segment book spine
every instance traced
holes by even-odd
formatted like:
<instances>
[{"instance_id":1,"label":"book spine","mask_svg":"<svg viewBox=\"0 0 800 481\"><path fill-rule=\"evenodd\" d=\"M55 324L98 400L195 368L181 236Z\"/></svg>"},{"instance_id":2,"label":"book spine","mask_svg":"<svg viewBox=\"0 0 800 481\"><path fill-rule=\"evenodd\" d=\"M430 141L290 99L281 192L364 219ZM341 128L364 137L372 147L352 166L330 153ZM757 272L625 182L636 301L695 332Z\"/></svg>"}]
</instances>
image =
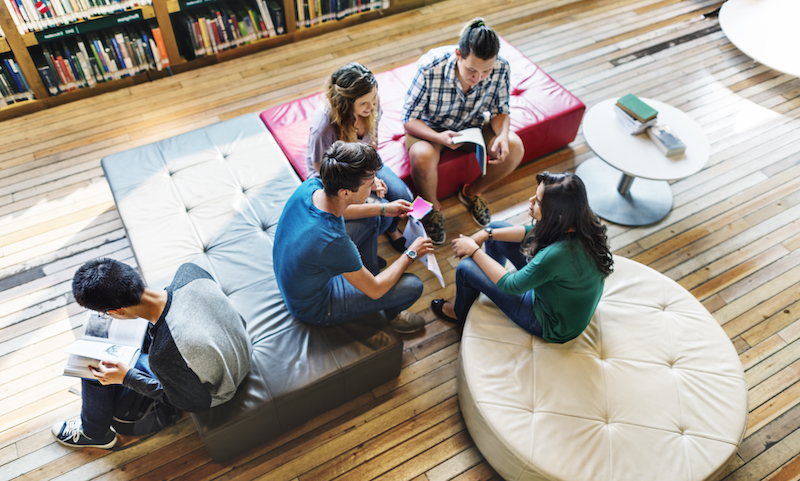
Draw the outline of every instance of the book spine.
<instances>
[{"instance_id":1,"label":"book spine","mask_svg":"<svg viewBox=\"0 0 800 481\"><path fill-rule=\"evenodd\" d=\"M9 78L3 68L0 64L0 93L6 103L14 103L13 92L10 83L14 81Z\"/></svg>"},{"instance_id":2,"label":"book spine","mask_svg":"<svg viewBox=\"0 0 800 481\"><path fill-rule=\"evenodd\" d=\"M262 20L266 26L266 29L269 37L275 36L276 32L266 4L265 0L255 0Z\"/></svg>"},{"instance_id":3,"label":"book spine","mask_svg":"<svg viewBox=\"0 0 800 481\"><path fill-rule=\"evenodd\" d=\"M23 89L22 90L22 85L18 78L16 74L13 70L11 66L10 59L3 59L7 71L10 75L12 81L15 88L14 93L21 93Z\"/></svg>"},{"instance_id":4,"label":"book spine","mask_svg":"<svg viewBox=\"0 0 800 481\"><path fill-rule=\"evenodd\" d=\"M90 47L92 51L94 57L98 66L102 71L104 81L108 79L107 74L109 73L109 69L105 62L104 58L100 54L101 50L96 40L92 40L90 43Z\"/></svg>"},{"instance_id":5,"label":"book spine","mask_svg":"<svg viewBox=\"0 0 800 481\"><path fill-rule=\"evenodd\" d=\"M151 51L155 60L157 72L163 69L163 65L161 60L160 53L155 42L152 38L148 38L149 45L150 51Z\"/></svg>"},{"instance_id":6,"label":"book spine","mask_svg":"<svg viewBox=\"0 0 800 481\"><path fill-rule=\"evenodd\" d=\"M165 45L160 28L153 28L152 31L153 37L158 48L161 57L162 67L169 67L170 64Z\"/></svg>"},{"instance_id":7,"label":"book spine","mask_svg":"<svg viewBox=\"0 0 800 481\"><path fill-rule=\"evenodd\" d=\"M197 19L192 22L192 28L194 29L195 37L197 38L199 47L199 51L198 55L205 56L209 51L210 46L203 35L199 19Z\"/></svg>"},{"instance_id":8,"label":"book spine","mask_svg":"<svg viewBox=\"0 0 800 481\"><path fill-rule=\"evenodd\" d=\"M44 52L45 57L52 74L56 80L56 81L59 86L59 91L65 91L67 88L67 82L59 65L54 56L49 51L45 49Z\"/></svg>"},{"instance_id":9,"label":"book spine","mask_svg":"<svg viewBox=\"0 0 800 481\"><path fill-rule=\"evenodd\" d=\"M287 20L285 16L283 8L281 4L273 0L266 3L269 5L269 13L275 16L271 20L273 25L274 31L278 34L282 34L285 32L285 28Z\"/></svg>"},{"instance_id":10,"label":"book spine","mask_svg":"<svg viewBox=\"0 0 800 481\"><path fill-rule=\"evenodd\" d=\"M27 93L30 92L30 88L26 81L25 77L19 68L16 62L12 59L9 59L13 70L18 76L21 84L23 88L23 92ZM29 98L33 98L30 95Z\"/></svg>"},{"instance_id":11,"label":"book spine","mask_svg":"<svg viewBox=\"0 0 800 481\"><path fill-rule=\"evenodd\" d=\"M76 83L76 87L83 87L80 84L82 79L77 67L74 62L73 56L69 49L63 44L64 60L67 67L68 68L73 81Z\"/></svg>"},{"instance_id":12,"label":"book spine","mask_svg":"<svg viewBox=\"0 0 800 481\"><path fill-rule=\"evenodd\" d=\"M0 67L0 108L8 105L10 100L13 104L13 100L9 98L11 94L6 90L5 83L6 83L4 73L2 67Z\"/></svg>"},{"instance_id":13,"label":"book spine","mask_svg":"<svg viewBox=\"0 0 800 481\"><path fill-rule=\"evenodd\" d=\"M131 71L134 69L134 65L127 49L125 39L121 33L116 33L114 37L112 37L112 42L114 45L118 56L121 60L125 68L126 69Z\"/></svg>"}]
</instances>

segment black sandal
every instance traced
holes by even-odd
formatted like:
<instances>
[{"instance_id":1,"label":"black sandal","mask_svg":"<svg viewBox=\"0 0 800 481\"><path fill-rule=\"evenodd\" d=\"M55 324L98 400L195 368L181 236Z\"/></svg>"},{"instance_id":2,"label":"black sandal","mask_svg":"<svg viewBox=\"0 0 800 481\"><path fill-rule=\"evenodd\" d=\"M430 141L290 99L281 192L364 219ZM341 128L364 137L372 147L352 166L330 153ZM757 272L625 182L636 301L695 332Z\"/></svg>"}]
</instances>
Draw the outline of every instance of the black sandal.
<instances>
[{"instance_id":1,"label":"black sandal","mask_svg":"<svg viewBox=\"0 0 800 481\"><path fill-rule=\"evenodd\" d=\"M443 313L443 306L446 301L445 299L438 299L431 301L431 310L439 319L458 324L462 324L456 319L448 316Z\"/></svg>"}]
</instances>

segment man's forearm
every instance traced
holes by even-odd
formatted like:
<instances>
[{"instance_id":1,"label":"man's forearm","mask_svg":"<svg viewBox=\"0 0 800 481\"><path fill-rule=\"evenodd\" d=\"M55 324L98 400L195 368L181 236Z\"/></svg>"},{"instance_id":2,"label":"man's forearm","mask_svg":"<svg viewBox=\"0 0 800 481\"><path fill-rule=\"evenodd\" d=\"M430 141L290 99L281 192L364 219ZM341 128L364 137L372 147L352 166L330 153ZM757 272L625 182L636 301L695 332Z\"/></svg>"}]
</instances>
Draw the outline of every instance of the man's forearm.
<instances>
[{"instance_id":1,"label":"man's forearm","mask_svg":"<svg viewBox=\"0 0 800 481\"><path fill-rule=\"evenodd\" d=\"M404 125L405 131L409 134L420 139L431 141L438 141L436 138L439 133L430 127L421 119L412 119Z\"/></svg>"},{"instance_id":2,"label":"man's forearm","mask_svg":"<svg viewBox=\"0 0 800 481\"><path fill-rule=\"evenodd\" d=\"M490 123L494 132L497 136L501 136L508 137L509 133L510 125L510 116L507 114L499 114L491 117Z\"/></svg>"},{"instance_id":3,"label":"man's forearm","mask_svg":"<svg viewBox=\"0 0 800 481\"><path fill-rule=\"evenodd\" d=\"M378 297L381 297L389 291L399 280L402 275L413 261L406 255L404 254L375 277L379 292L381 292Z\"/></svg>"},{"instance_id":4,"label":"man's forearm","mask_svg":"<svg viewBox=\"0 0 800 481\"><path fill-rule=\"evenodd\" d=\"M381 214L381 203L372 203L366 204L352 204L347 207L343 215L344 220L350 220L380 216Z\"/></svg>"}]
</instances>

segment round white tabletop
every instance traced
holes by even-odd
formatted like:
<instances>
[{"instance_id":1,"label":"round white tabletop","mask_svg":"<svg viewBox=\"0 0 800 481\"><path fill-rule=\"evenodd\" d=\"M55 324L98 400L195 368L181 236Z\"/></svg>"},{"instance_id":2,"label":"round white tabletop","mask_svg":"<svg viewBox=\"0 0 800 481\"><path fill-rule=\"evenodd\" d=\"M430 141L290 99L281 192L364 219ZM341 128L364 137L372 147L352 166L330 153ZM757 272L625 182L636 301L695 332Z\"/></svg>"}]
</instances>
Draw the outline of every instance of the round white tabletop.
<instances>
[{"instance_id":1,"label":"round white tabletop","mask_svg":"<svg viewBox=\"0 0 800 481\"><path fill-rule=\"evenodd\" d=\"M719 14L719 22L723 31L731 42L741 51L758 62L785 73L800 77L800 55L797 50L800 45L800 29L797 24L800 17L800 0L728 0L722 7Z\"/></svg>"},{"instance_id":2,"label":"round white tabletop","mask_svg":"<svg viewBox=\"0 0 800 481\"><path fill-rule=\"evenodd\" d=\"M685 113L674 107L659 101L643 98L641 99L658 111L658 123L667 125L687 147L683 154L667 157L659 150L646 133L635 135L629 134L617 118L613 110L617 98L602 101L590 109L585 115L583 122L583 133L589 147L603 160L617 169L633 177L656 180L672 180L684 178L697 172L703 168L709 158L710 148L709 142L700 125Z\"/></svg>"},{"instance_id":3,"label":"round white tabletop","mask_svg":"<svg viewBox=\"0 0 800 481\"><path fill-rule=\"evenodd\" d=\"M686 146L685 153L668 157L661 152L646 134L631 135L625 130L613 111L617 98L602 101L587 111L583 121L583 133L588 145L600 157L586 160L576 169L576 173L585 183L590 205L595 213L607 220L623 225L646 225L656 222L668 214L672 207L672 193L667 180L681 179L697 172L705 166L710 154L709 142L700 125L685 113L665 103L650 99L641 99L658 111L659 124L667 124Z\"/></svg>"}]
</instances>

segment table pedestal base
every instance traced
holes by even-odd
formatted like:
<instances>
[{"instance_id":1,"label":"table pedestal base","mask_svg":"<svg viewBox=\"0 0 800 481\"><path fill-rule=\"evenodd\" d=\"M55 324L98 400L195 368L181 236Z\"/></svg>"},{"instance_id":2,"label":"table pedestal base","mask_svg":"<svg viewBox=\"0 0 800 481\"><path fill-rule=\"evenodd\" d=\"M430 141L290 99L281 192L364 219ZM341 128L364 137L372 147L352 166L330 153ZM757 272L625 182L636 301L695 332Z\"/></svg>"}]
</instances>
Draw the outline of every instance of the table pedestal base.
<instances>
[{"instance_id":1,"label":"table pedestal base","mask_svg":"<svg viewBox=\"0 0 800 481\"><path fill-rule=\"evenodd\" d=\"M620 225L635 226L646 225L654 223L666 216L672 208L673 197L668 182L634 178L635 181L621 172L600 159L596 157L584 162L576 168L576 173L584 183L586 187L589 205L596 214L602 218ZM627 191L624 195L617 189L621 187L627 187Z\"/></svg>"}]
</instances>

